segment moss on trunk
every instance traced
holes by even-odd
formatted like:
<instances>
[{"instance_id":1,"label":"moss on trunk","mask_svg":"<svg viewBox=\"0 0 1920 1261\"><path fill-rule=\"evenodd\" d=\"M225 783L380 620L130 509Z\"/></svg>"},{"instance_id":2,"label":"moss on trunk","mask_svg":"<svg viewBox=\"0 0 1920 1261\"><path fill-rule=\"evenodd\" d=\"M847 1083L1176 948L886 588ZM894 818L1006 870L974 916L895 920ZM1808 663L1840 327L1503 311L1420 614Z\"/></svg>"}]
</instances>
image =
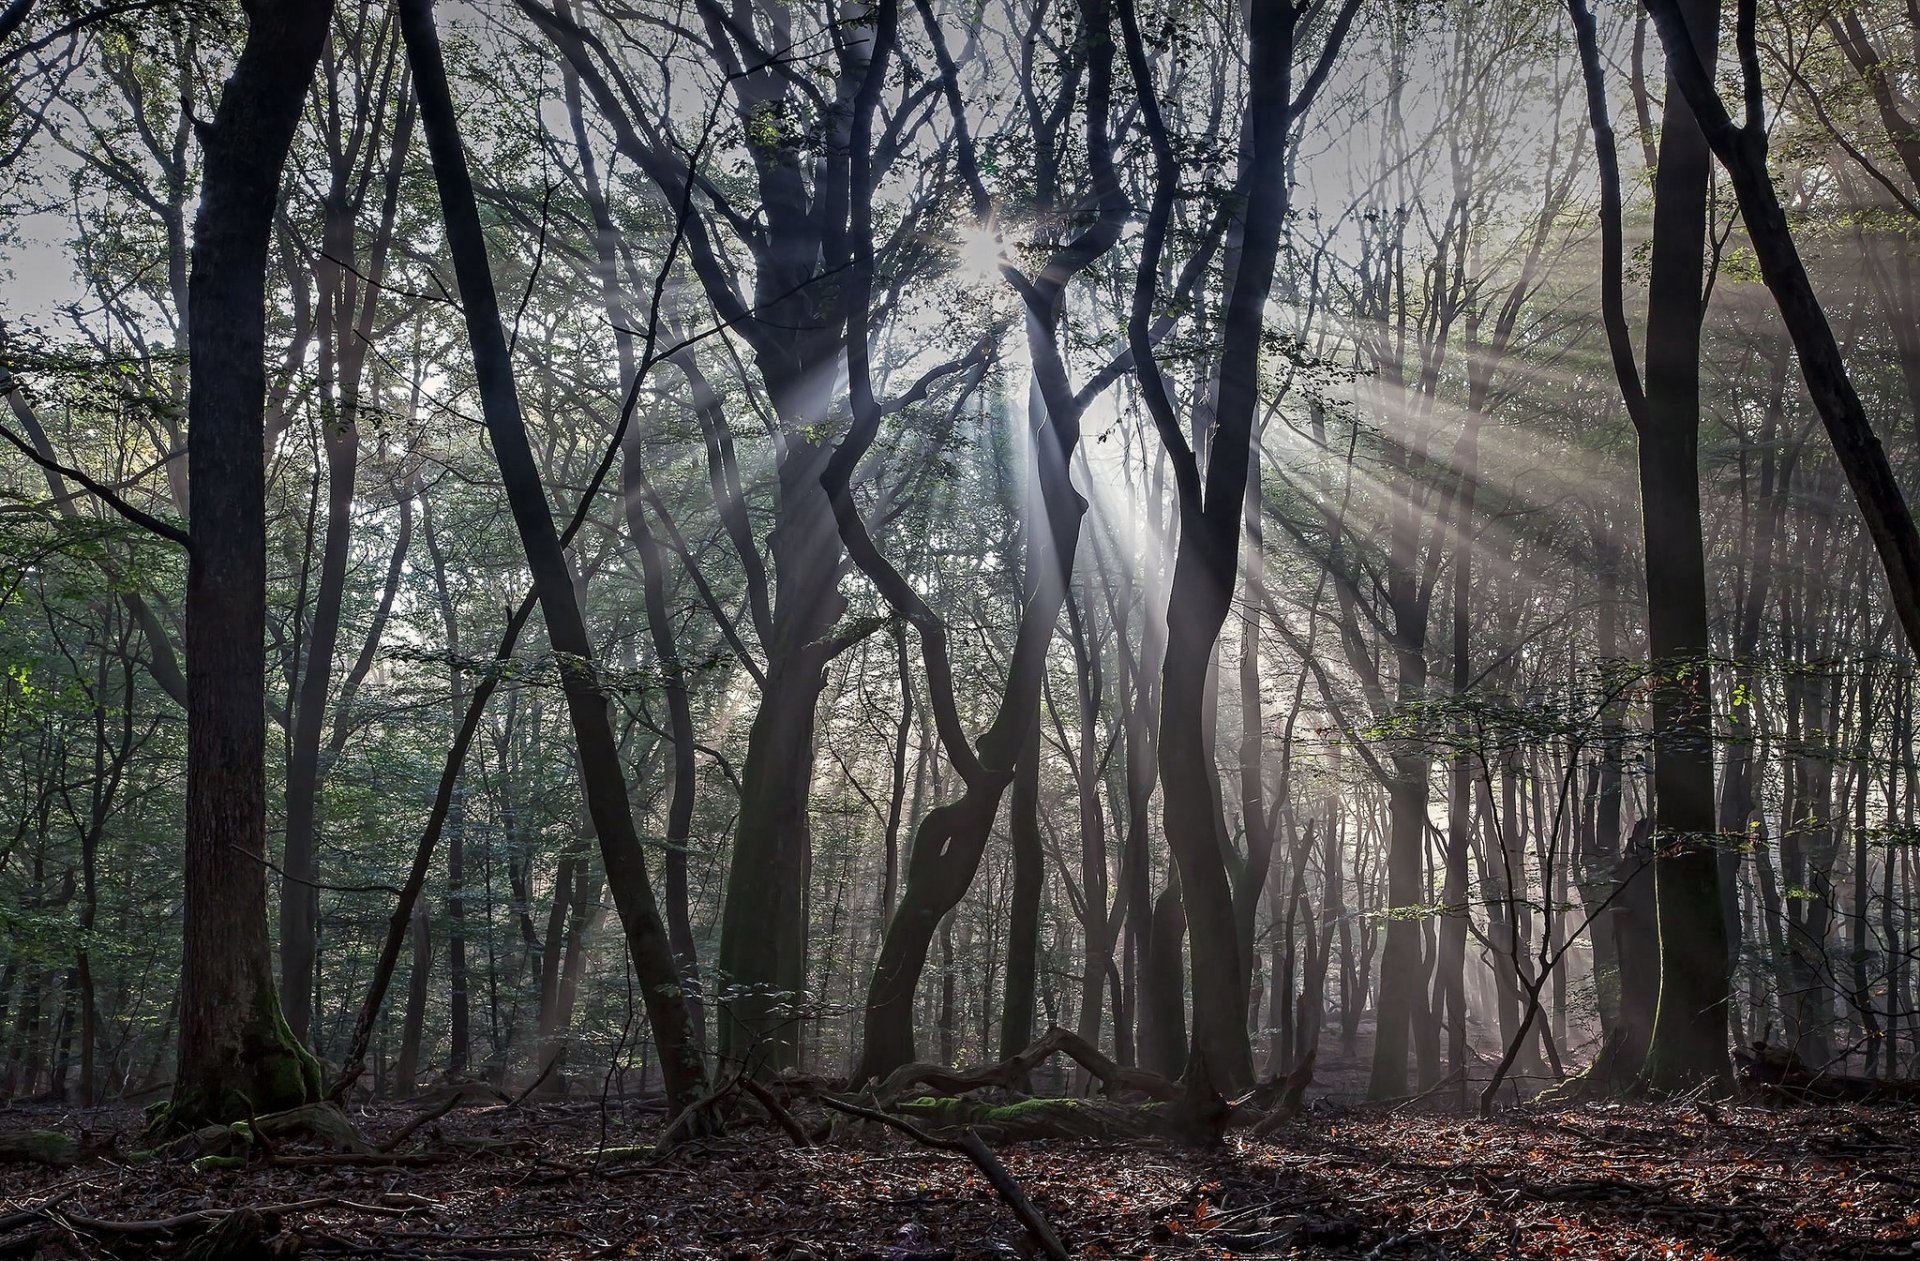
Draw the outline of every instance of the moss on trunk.
<instances>
[{"instance_id":1,"label":"moss on trunk","mask_svg":"<svg viewBox=\"0 0 1920 1261\"><path fill-rule=\"evenodd\" d=\"M296 1108L319 1099L323 1088L319 1063L290 1032L271 981L259 985L252 1007L228 1044L225 1055L191 1079L181 1079L170 1102L154 1112L147 1131L152 1138Z\"/></svg>"}]
</instances>

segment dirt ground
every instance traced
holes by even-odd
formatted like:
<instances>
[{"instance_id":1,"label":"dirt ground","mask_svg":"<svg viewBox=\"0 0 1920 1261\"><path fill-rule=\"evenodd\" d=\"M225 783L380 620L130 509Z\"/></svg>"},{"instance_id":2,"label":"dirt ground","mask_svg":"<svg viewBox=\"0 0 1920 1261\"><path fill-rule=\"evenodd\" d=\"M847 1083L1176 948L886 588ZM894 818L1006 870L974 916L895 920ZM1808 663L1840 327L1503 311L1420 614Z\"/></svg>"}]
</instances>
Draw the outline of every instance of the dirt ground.
<instances>
[{"instance_id":1,"label":"dirt ground","mask_svg":"<svg viewBox=\"0 0 1920 1261\"><path fill-rule=\"evenodd\" d=\"M1046 1142L1002 1148L1004 1162L1077 1256L1147 1258L1256 1256L1331 1258L1920 1258L1920 1130L1910 1109L1598 1105L1512 1108L1485 1122L1416 1105L1390 1111L1321 1101L1264 1142L1233 1136L1222 1150L1194 1151L1154 1142ZM857 1132L832 1145L797 1148L778 1128L741 1122L726 1137L649 1155L660 1113L616 1104L604 1114L595 1103L469 1104L419 1129L393 1155L334 1166L320 1150L279 1143L269 1163L200 1172L181 1160L136 1164L102 1153L67 1168L0 1165L0 1256L179 1256L229 1209L265 1209L266 1242L244 1256L573 1259L605 1257L927 1261L1030 1256L1026 1233L966 1157L925 1150L890 1132ZM31 1107L0 1114L0 1125L86 1131L97 1152L115 1131L125 1152L140 1120L132 1110L73 1112ZM375 1141L420 1115L404 1105L352 1110L357 1127Z\"/></svg>"}]
</instances>

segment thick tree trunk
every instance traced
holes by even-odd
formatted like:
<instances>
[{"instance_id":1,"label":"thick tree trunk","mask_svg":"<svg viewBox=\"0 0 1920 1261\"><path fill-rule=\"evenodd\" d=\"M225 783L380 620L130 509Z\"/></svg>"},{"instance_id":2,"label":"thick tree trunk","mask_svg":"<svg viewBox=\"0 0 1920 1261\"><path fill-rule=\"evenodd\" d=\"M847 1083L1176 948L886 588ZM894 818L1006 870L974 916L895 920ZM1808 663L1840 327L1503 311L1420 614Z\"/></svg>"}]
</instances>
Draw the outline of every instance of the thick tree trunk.
<instances>
[{"instance_id":1,"label":"thick tree trunk","mask_svg":"<svg viewBox=\"0 0 1920 1261\"><path fill-rule=\"evenodd\" d=\"M1652 703L1654 732L1654 889L1659 928L1660 994L1642 1077L1658 1090L1731 1081L1726 1034L1730 981L1717 851L1706 586L1698 464L1703 268L1711 156L1691 110L1670 75L1661 134L1650 267L1646 365L1646 422L1640 434L1640 476L1647 576L1649 652L1656 677ZM1704 55L1711 59L1717 33L1719 0L1688 0L1688 10Z\"/></svg>"},{"instance_id":2,"label":"thick tree trunk","mask_svg":"<svg viewBox=\"0 0 1920 1261\"><path fill-rule=\"evenodd\" d=\"M1184 947L1187 927L1184 907L1176 875L1150 904L1149 930L1142 968L1139 1004L1139 1066L1174 1081L1185 1073L1190 1046L1187 1029Z\"/></svg>"},{"instance_id":3,"label":"thick tree trunk","mask_svg":"<svg viewBox=\"0 0 1920 1261\"><path fill-rule=\"evenodd\" d=\"M812 861L809 815L817 708L824 682L826 658L816 639L770 655L769 666L741 772L741 799L722 911L717 983L720 1056L731 1062L751 1062L770 1071L798 1067L800 1020L806 1002L807 904ZM799 562L775 562L784 581L798 577ZM784 584L774 622L779 627L789 600ZM830 589L815 592L819 599L841 602ZM797 525L791 508L782 529ZM806 634L808 628L794 627L792 634Z\"/></svg>"},{"instance_id":4,"label":"thick tree trunk","mask_svg":"<svg viewBox=\"0 0 1920 1261\"><path fill-rule=\"evenodd\" d=\"M426 903L416 901L409 930L412 952L406 999L403 1011L401 1038L394 1074L399 1093L410 1094L417 1088L427 1000L431 982L432 960L431 925Z\"/></svg>"},{"instance_id":5,"label":"thick tree trunk","mask_svg":"<svg viewBox=\"0 0 1920 1261\"><path fill-rule=\"evenodd\" d=\"M176 1084L167 1124L185 1126L299 1105L319 1092L319 1068L287 1030L275 989L266 923L265 833L265 269L283 167L327 31L332 6L324 0L253 0L245 45L202 142L205 157L195 229L189 313L189 410L193 548L186 601L189 734L183 962Z\"/></svg>"}]
</instances>

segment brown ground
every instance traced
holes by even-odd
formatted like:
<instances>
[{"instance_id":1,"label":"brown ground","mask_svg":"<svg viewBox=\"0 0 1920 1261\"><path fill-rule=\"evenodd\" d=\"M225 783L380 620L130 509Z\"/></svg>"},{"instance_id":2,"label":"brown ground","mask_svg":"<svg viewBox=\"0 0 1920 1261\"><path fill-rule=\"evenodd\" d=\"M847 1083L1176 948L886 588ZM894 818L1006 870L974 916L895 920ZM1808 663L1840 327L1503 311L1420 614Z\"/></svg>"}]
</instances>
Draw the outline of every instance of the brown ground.
<instances>
[{"instance_id":1,"label":"brown ground","mask_svg":"<svg viewBox=\"0 0 1920 1261\"><path fill-rule=\"evenodd\" d=\"M1223 1151L1197 1152L1154 1143L1061 1142L1004 1148L1004 1161L1077 1254L1090 1257L1537 1258L1920 1258L1920 1138L1911 1109L1606 1106L1514 1109L1489 1122L1417 1110L1364 1109L1321 1103L1265 1143L1234 1137ZM596 1164L600 1111L575 1104L470 1105L418 1131L397 1161L339 1167L279 1164L199 1173L178 1162L135 1165L98 1157L68 1169L0 1166L0 1256L174 1256L205 1227L198 1221L167 1231L115 1228L201 1210L333 1200L280 1213L273 1255L480 1259L626 1257L849 1259L1017 1258L1028 1251L1022 1230L965 1157L921 1150L899 1136L857 1135L845 1145L795 1149L778 1130L751 1125L656 1161L632 1153ZM132 1132L139 1118L129 1111L78 1114L31 1109L4 1114L3 1124ZM610 1145L646 1143L660 1115L616 1108L607 1118ZM356 1110L355 1124L376 1140L418 1114L402 1106Z\"/></svg>"}]
</instances>

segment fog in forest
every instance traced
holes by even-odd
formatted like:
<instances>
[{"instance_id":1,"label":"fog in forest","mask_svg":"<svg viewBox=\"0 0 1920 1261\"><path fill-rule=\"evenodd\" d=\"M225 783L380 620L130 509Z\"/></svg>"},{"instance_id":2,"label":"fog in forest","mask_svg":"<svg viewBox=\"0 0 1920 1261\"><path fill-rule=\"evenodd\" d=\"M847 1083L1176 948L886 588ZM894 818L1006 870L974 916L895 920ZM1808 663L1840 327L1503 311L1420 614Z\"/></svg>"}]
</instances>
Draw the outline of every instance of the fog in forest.
<instances>
[{"instance_id":1,"label":"fog in forest","mask_svg":"<svg viewBox=\"0 0 1920 1261\"><path fill-rule=\"evenodd\" d=\"M0 10L0 1186L0 1252L19 1255L804 1256L1148 1255L1895 1256L1920 1243L1912 1105L1920 1099L1919 538L1907 496L1920 467L1920 11L1885 0L999 0L797 4L775 0L8 0ZM617 1172L678 1182L665 1217L608 1219L599 1187ZM566 1190L533 1211L511 1190L546 1167ZM864 1152L918 1168L858 1188ZM1740 1169L1814 1169L1772 1192ZM57 1180L107 1162L94 1191Z\"/></svg>"}]
</instances>

